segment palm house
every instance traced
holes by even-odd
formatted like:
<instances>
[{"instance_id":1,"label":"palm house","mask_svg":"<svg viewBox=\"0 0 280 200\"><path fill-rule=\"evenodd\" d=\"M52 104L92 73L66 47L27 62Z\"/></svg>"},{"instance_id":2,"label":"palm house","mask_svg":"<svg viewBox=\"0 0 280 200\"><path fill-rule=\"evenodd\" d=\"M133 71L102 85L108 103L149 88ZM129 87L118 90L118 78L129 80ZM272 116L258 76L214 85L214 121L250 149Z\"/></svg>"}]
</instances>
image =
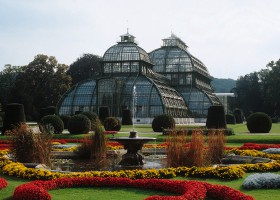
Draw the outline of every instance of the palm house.
<instances>
[{"instance_id":1,"label":"palm house","mask_svg":"<svg viewBox=\"0 0 280 200\"><path fill-rule=\"evenodd\" d=\"M187 45L179 38L175 35L171 33L171 37L163 39L163 43L162 47L155 50L149 53L151 61L154 65L153 67L153 71L162 75L166 77L170 81L170 85L178 91L183 97L188 107L190 116L196 118L204 118L207 116L208 108L212 105L221 105L220 101L214 93L211 84L212 78L209 73L205 65L198 59L189 53Z\"/></svg>"},{"instance_id":2,"label":"palm house","mask_svg":"<svg viewBox=\"0 0 280 200\"><path fill-rule=\"evenodd\" d=\"M188 109L183 97L176 89L170 85L170 80L165 76L153 71L153 64L147 52L138 46L133 35L128 33L121 36L121 40L115 45L111 47L104 53L102 65L102 71L100 77L82 81L77 84L64 94L58 104L59 115L73 115L77 111L93 111L98 112L100 107L108 107L112 116L121 117L124 109L134 110L136 119L138 123L150 123L155 116L165 113L172 115L175 119L186 119L188 116ZM134 106L131 104L135 102Z\"/></svg>"}]
</instances>

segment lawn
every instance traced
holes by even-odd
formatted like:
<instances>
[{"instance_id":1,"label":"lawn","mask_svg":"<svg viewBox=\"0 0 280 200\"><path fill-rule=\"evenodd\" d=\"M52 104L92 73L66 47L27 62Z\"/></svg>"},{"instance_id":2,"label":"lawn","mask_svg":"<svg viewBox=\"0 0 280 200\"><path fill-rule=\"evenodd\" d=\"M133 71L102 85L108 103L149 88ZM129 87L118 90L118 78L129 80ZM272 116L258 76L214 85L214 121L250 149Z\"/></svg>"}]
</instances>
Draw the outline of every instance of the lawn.
<instances>
[{"instance_id":1,"label":"lawn","mask_svg":"<svg viewBox=\"0 0 280 200\"><path fill-rule=\"evenodd\" d=\"M55 190L49 192L54 200L79 198L79 200L90 199L125 199L123 198L132 199L143 199L151 195L157 194L162 195L167 195L167 193L157 191L153 191L133 188L108 188L75 188ZM245 124L239 124L235 125L229 125L228 127L234 130L235 135L227 137L227 146L240 146L247 142L274 144L280 144L280 124L273 124L271 132L264 134L251 134L249 133ZM270 189L248 190L242 189L241 186L245 178L252 173L247 173L244 178L230 181L226 181L215 179L195 179L201 181L206 181L210 183L224 185L234 188L254 197L256 199L266 199L269 197L270 200L278 200L280 194L279 189ZM12 195L15 188L20 185L29 181L22 179L8 176L0 174L0 177L4 178L8 181L9 185L0 191L0 198L5 200L12 199ZM139 136L148 136L157 138L157 143L164 142L166 137L159 133L154 133L152 130L151 125L135 125L135 129L139 134ZM82 138L86 135L76 135L63 134L59 135L54 135L54 138ZM120 133L115 136L128 136L128 132L134 128L131 126L123 126ZM192 180L189 178L185 178L179 177L180 180ZM7 136L0 136L0 139L5 139ZM189 127L185 126L179 126L183 129ZM107 136L111 138L111 135ZM279 170L277 173L280 174Z\"/></svg>"}]
</instances>

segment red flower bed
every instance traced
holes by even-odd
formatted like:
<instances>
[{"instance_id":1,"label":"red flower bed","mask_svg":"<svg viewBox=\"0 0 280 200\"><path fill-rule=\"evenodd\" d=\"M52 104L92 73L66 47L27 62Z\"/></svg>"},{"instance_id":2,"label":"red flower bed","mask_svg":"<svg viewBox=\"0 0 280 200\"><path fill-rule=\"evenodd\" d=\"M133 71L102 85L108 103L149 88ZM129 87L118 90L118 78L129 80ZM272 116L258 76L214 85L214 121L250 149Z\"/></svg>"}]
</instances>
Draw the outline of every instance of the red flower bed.
<instances>
[{"instance_id":1,"label":"red flower bed","mask_svg":"<svg viewBox=\"0 0 280 200\"><path fill-rule=\"evenodd\" d=\"M106 178L95 177L91 178L61 178L53 180L45 181L35 181L25 184L21 185L16 188L14 192L13 199L26 199L31 200L40 199L47 200L51 199L51 197L46 190L49 190L63 188L86 187L131 187L136 188L157 190L169 192L174 196L159 196L157 195L146 198L146 200L163 200L182 199L187 200L204 199L207 197L218 199L237 200L253 200L254 198L250 196L246 195L239 191L225 186L215 185L204 182L192 181L164 180L166 179L138 179L134 180L126 178L114 178L110 177Z\"/></svg>"},{"instance_id":2,"label":"red flower bed","mask_svg":"<svg viewBox=\"0 0 280 200\"><path fill-rule=\"evenodd\" d=\"M243 146L242 146L237 149L244 150L264 150L270 148L280 148L280 144L264 144L248 143L244 143Z\"/></svg>"},{"instance_id":3,"label":"red flower bed","mask_svg":"<svg viewBox=\"0 0 280 200\"><path fill-rule=\"evenodd\" d=\"M118 131L105 131L102 133L107 134L113 134L113 135L118 133Z\"/></svg>"},{"instance_id":4,"label":"red flower bed","mask_svg":"<svg viewBox=\"0 0 280 200\"><path fill-rule=\"evenodd\" d=\"M0 178L0 189L4 188L8 185L7 181L3 178Z\"/></svg>"}]
</instances>

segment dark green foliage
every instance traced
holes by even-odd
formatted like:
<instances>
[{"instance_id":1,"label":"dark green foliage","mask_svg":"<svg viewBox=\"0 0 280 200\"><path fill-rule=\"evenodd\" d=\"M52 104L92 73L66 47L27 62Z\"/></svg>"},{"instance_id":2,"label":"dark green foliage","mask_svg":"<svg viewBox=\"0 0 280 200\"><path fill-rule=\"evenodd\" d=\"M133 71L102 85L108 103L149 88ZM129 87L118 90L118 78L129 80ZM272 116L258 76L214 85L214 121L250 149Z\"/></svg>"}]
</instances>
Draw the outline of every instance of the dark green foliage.
<instances>
[{"instance_id":1,"label":"dark green foliage","mask_svg":"<svg viewBox=\"0 0 280 200\"><path fill-rule=\"evenodd\" d=\"M42 108L40 110L40 121L44 116L51 115L56 115L57 114L57 110L55 106L48 106L50 107Z\"/></svg>"},{"instance_id":2,"label":"dark green foliage","mask_svg":"<svg viewBox=\"0 0 280 200\"><path fill-rule=\"evenodd\" d=\"M174 129L175 127L175 122L174 118L170 115L166 114L161 114L163 115L156 116L153 121L152 123L152 127L154 132L162 132L164 128L165 129Z\"/></svg>"},{"instance_id":3,"label":"dark green foliage","mask_svg":"<svg viewBox=\"0 0 280 200\"><path fill-rule=\"evenodd\" d=\"M70 133L71 134L85 134L89 132L91 127L91 123L89 119L85 115L79 114L71 117L68 123L68 130Z\"/></svg>"},{"instance_id":4,"label":"dark green foliage","mask_svg":"<svg viewBox=\"0 0 280 200\"><path fill-rule=\"evenodd\" d=\"M236 124L236 120L234 115L230 114L226 114L226 123L229 124Z\"/></svg>"},{"instance_id":5,"label":"dark green foliage","mask_svg":"<svg viewBox=\"0 0 280 200\"><path fill-rule=\"evenodd\" d=\"M6 114L4 112L0 112L0 131L2 131L3 123L4 114Z\"/></svg>"},{"instance_id":6,"label":"dark green foliage","mask_svg":"<svg viewBox=\"0 0 280 200\"><path fill-rule=\"evenodd\" d=\"M44 127L48 125L48 124L52 125L54 129L54 133L57 134L63 133L62 132L64 128L64 124L62 120L59 116L55 115L47 115L45 116L41 119L40 124Z\"/></svg>"},{"instance_id":7,"label":"dark green foliage","mask_svg":"<svg viewBox=\"0 0 280 200\"><path fill-rule=\"evenodd\" d=\"M99 125L99 119L97 114L93 112L89 111L85 111L81 113L80 114L84 115L90 119L91 123L91 130L93 131L97 130L96 129L97 122Z\"/></svg>"},{"instance_id":8,"label":"dark green foliage","mask_svg":"<svg viewBox=\"0 0 280 200\"><path fill-rule=\"evenodd\" d=\"M270 117L265 113L261 112L257 112L252 114L247 118L247 127L251 134L252 133L269 133L269 132L271 129L272 125L272 121Z\"/></svg>"},{"instance_id":9,"label":"dark green foliage","mask_svg":"<svg viewBox=\"0 0 280 200\"><path fill-rule=\"evenodd\" d=\"M104 127L106 131L119 131L121 128L121 124L119 120L117 118L113 117L107 117L104 121Z\"/></svg>"},{"instance_id":10,"label":"dark green foliage","mask_svg":"<svg viewBox=\"0 0 280 200\"><path fill-rule=\"evenodd\" d=\"M69 66L63 64L59 64L55 57L51 56L41 55L37 55L32 62L31 62L26 66L22 67L20 73L17 74L15 82L11 90L11 96L10 98L12 102L20 103L24 105L25 112L27 120L38 120L40 108L45 108L49 106L56 105L62 96L70 87L71 81L71 77L65 73Z\"/></svg>"},{"instance_id":11,"label":"dark green foliage","mask_svg":"<svg viewBox=\"0 0 280 200\"><path fill-rule=\"evenodd\" d=\"M15 127L20 125L21 123L25 123L26 121L24 110L24 108L22 104L21 104L14 103L6 105L6 106L3 123L3 127L2 132L5 133L5 131L14 129Z\"/></svg>"},{"instance_id":12,"label":"dark green foliage","mask_svg":"<svg viewBox=\"0 0 280 200\"><path fill-rule=\"evenodd\" d=\"M132 119L131 112L129 109L125 109L124 111L123 109L122 116L122 125L132 125L133 123Z\"/></svg>"},{"instance_id":13,"label":"dark green foliage","mask_svg":"<svg viewBox=\"0 0 280 200\"><path fill-rule=\"evenodd\" d=\"M239 109L235 109L234 112L234 114L236 121L237 124L243 123L243 119L244 117L242 111Z\"/></svg>"},{"instance_id":14,"label":"dark green foliage","mask_svg":"<svg viewBox=\"0 0 280 200\"><path fill-rule=\"evenodd\" d=\"M107 107L100 107L99 110L99 118L102 124L103 124L105 119L108 117L110 117L110 115L109 108Z\"/></svg>"},{"instance_id":15,"label":"dark green foliage","mask_svg":"<svg viewBox=\"0 0 280 200\"><path fill-rule=\"evenodd\" d=\"M72 83L73 85L81 81L89 78L96 77L100 74L101 70L101 64L102 58L96 55L90 54L84 54L79 58L75 61L75 62L71 64L68 71L67 72L72 78Z\"/></svg>"},{"instance_id":16,"label":"dark green foliage","mask_svg":"<svg viewBox=\"0 0 280 200\"><path fill-rule=\"evenodd\" d=\"M61 115L60 117L63 122L64 126L64 129L68 129L68 123L71 117L72 116L66 115Z\"/></svg>"},{"instance_id":17,"label":"dark green foliage","mask_svg":"<svg viewBox=\"0 0 280 200\"><path fill-rule=\"evenodd\" d=\"M226 120L225 115L224 106L216 105L212 106L210 106L208 110L207 120L206 123L206 127L209 129L226 129Z\"/></svg>"}]
</instances>

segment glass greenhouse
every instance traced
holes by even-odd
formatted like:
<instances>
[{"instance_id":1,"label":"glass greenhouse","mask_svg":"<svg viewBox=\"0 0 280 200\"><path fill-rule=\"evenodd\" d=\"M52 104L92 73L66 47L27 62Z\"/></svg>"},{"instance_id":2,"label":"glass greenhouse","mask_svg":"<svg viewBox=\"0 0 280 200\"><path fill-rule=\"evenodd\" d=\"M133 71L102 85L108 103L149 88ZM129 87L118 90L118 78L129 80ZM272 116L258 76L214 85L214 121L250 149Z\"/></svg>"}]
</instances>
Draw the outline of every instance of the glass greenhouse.
<instances>
[{"instance_id":1,"label":"glass greenhouse","mask_svg":"<svg viewBox=\"0 0 280 200\"><path fill-rule=\"evenodd\" d=\"M162 75L166 77L170 81L170 85L178 91L183 97L189 109L191 117L200 118L204 118L207 116L208 108L212 105L219 105L221 104L219 100L215 94L213 94L213 90L211 84L210 85L212 79L205 65L201 61L190 54L188 50L188 46L179 38L173 34L169 38L163 39L163 46L160 48L153 51L149 54L151 60L154 65L153 67L153 71Z\"/></svg>"},{"instance_id":2,"label":"glass greenhouse","mask_svg":"<svg viewBox=\"0 0 280 200\"><path fill-rule=\"evenodd\" d=\"M153 65L147 52L137 45L135 41L135 37L127 33L121 36L121 41L107 50L103 57L102 75L98 78L87 80L80 82L74 86L63 96L58 104L59 115L72 115L77 111L93 111L98 112L100 107L108 107L112 116L121 117L123 109L128 109L132 110L133 92L134 85L136 89L135 99L136 105L134 109L136 118L143 119L152 119L159 114L166 113L170 114L175 118L186 118L188 111L186 104L182 95L177 90L170 86L170 80L164 76L153 71Z\"/></svg>"}]
</instances>

